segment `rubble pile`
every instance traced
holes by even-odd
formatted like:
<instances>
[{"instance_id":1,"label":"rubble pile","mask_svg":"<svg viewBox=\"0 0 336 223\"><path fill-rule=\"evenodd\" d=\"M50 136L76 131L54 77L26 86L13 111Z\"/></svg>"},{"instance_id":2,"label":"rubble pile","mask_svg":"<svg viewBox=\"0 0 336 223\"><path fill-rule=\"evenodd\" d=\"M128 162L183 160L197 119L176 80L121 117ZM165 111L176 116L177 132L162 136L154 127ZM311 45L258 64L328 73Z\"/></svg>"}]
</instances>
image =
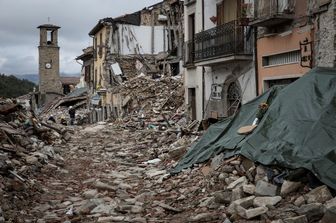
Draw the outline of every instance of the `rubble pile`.
<instances>
[{"instance_id":1,"label":"rubble pile","mask_svg":"<svg viewBox=\"0 0 336 223\"><path fill-rule=\"evenodd\" d=\"M49 192L42 195L41 202L34 204L34 209L28 211L28 215L40 222L174 222L269 222L277 223L288 222L315 222L321 219L323 223L328 222L333 218L336 199L332 190L316 181L314 177L305 171L289 171L273 167L267 167L238 156L226 160L223 154L219 154L207 163L199 164L176 175L171 175L169 171L176 163L192 143L200 137L193 135L187 135L181 136L172 131L158 131L151 129L120 128L113 123L100 123L93 126L79 127L68 144L59 146L59 150L64 154L65 163L62 168L55 168L53 176L48 175L43 176L42 189Z\"/></svg>"},{"instance_id":2,"label":"rubble pile","mask_svg":"<svg viewBox=\"0 0 336 223\"><path fill-rule=\"evenodd\" d=\"M139 123L143 123L143 127L145 126L149 128L158 128L179 127L187 125L188 121L188 117L186 109L184 105L184 90L179 76L175 77L167 76L154 79L144 75L140 75L125 82L113 91L116 92L120 95L123 100L122 106L123 106L122 122L129 127L134 126L138 126Z\"/></svg>"},{"instance_id":3,"label":"rubble pile","mask_svg":"<svg viewBox=\"0 0 336 223\"><path fill-rule=\"evenodd\" d=\"M0 109L0 196L2 217L0 222L37 222L42 223L65 222L137 222L141 223L158 222L222 222L226 223L235 222L295 223L318 222L324 223L333 222L335 218L336 202L335 191L320 182L317 177L306 169L289 170L278 166L264 166L237 154L230 158L216 150L212 159L204 163L200 161L204 156L202 149L190 160L197 164L174 175L171 174L181 158L200 138L202 132L198 132L198 121L190 122L183 101L182 85L179 80L172 77L165 77L154 79L142 75L131 79L115 89L123 98L124 116L110 123L101 122L91 125L72 127L72 137L58 126L38 121L31 113L23 110L13 102L2 102ZM63 114L65 108L59 107L59 112ZM216 141L208 140L211 144ZM68 142L62 144L66 138Z\"/></svg>"},{"instance_id":4,"label":"rubble pile","mask_svg":"<svg viewBox=\"0 0 336 223\"><path fill-rule=\"evenodd\" d=\"M51 102L43 107L39 114L39 118L43 120L47 120L51 115L56 121L56 123L60 123L62 118L68 123L70 123L69 110L69 106L72 106L76 111L76 124L85 124L89 122L88 117L90 112L87 108L88 96L87 97L88 92L88 88L77 88L69 94L63 97L60 97Z\"/></svg>"},{"instance_id":5,"label":"rubble pile","mask_svg":"<svg viewBox=\"0 0 336 223\"><path fill-rule=\"evenodd\" d=\"M62 118L63 119L66 120L67 125L71 124L70 123L69 108L68 106L60 106L56 108L42 114L40 116L41 119L47 121L51 116L55 118L56 123L61 123ZM88 124L89 122L89 118L88 118L90 111L87 109L83 107L77 106L72 106L76 109L76 113L75 124L77 125Z\"/></svg>"},{"instance_id":6,"label":"rubble pile","mask_svg":"<svg viewBox=\"0 0 336 223\"><path fill-rule=\"evenodd\" d=\"M151 207L171 208L169 204L159 203L152 203L157 201L151 194L155 195L164 182L170 175L167 170L162 169L165 165L169 165L178 160L186 150L188 145L199 137L185 134L182 138L172 131L158 131L151 129L138 130L121 128L111 123L100 123L94 126L78 127L69 144L58 146L66 161L63 168L54 169L54 176L47 175L42 183L44 191L49 192L42 195L40 203L34 205L34 210L29 210L28 216L34 216L34 220L38 219L42 222L58 222L62 221L79 222L146 222L146 213L152 213ZM165 216L156 216L153 212L153 216L148 216L152 223ZM68 172L61 178L57 176L62 172Z\"/></svg>"},{"instance_id":7,"label":"rubble pile","mask_svg":"<svg viewBox=\"0 0 336 223\"><path fill-rule=\"evenodd\" d=\"M194 200L193 204L190 208L199 218L196 222L206 222L210 219L217 219L213 222L221 221L230 222L271 222L275 223L290 222L316 222L322 219L322 222L330 222L330 215L335 217L333 210L336 206L336 198L333 197L334 192L325 185L323 185L308 171L301 169L293 171L259 165L241 156L237 156L230 159L224 159L224 154L222 153L213 158L211 162L205 164L197 165L192 169L185 170L180 174L166 181L165 186L174 183L174 191L184 191L187 196L182 196L183 194L177 193L176 201L172 198L171 202L175 203L174 207L180 208L185 207ZM196 186L194 189L184 188L187 184ZM182 201L177 201L180 195L184 198ZM190 221L193 222L195 216L191 215Z\"/></svg>"},{"instance_id":8,"label":"rubble pile","mask_svg":"<svg viewBox=\"0 0 336 223\"><path fill-rule=\"evenodd\" d=\"M41 122L36 118L32 112L26 109L14 100L7 99L0 101L0 201L2 212L15 216L15 210L20 209L21 205L26 205L30 202L29 198L36 195L40 190L36 181L37 175L43 166L53 165L49 162L57 162L62 163L63 159L54 148L54 145L63 143L70 138L69 133L64 129ZM2 222L2 216L0 216L0 222Z\"/></svg>"}]
</instances>

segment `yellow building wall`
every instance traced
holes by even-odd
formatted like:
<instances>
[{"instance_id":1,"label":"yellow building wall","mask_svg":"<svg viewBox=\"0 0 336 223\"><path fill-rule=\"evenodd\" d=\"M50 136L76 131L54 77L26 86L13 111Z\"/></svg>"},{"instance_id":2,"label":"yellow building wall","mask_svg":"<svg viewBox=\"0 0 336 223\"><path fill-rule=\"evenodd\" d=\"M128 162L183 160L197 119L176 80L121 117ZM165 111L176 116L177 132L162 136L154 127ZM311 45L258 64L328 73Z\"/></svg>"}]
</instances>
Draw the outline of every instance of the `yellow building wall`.
<instances>
[{"instance_id":1,"label":"yellow building wall","mask_svg":"<svg viewBox=\"0 0 336 223\"><path fill-rule=\"evenodd\" d=\"M96 83L96 89L98 90L103 87L107 87L105 86L101 86L104 85L102 79L102 75L104 71L104 66L103 66L105 59L105 52L106 50L104 46L106 42L106 38L107 28L104 26L100 31L95 34L93 41L94 41L93 44L96 51L96 56L94 62L94 72ZM99 49L100 50L102 50L101 55L100 57ZM100 35L102 35L102 40L100 39ZM95 43L96 39L97 41L97 46Z\"/></svg>"}]
</instances>

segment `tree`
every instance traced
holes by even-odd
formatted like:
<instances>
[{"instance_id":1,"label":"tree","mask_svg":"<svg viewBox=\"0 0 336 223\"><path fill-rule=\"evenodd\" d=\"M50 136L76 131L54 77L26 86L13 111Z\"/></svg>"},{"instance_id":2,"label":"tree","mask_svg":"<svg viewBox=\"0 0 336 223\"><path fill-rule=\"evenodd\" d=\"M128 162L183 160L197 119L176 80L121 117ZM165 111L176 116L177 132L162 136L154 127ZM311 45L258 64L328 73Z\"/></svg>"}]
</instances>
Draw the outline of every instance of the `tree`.
<instances>
[{"instance_id":1,"label":"tree","mask_svg":"<svg viewBox=\"0 0 336 223\"><path fill-rule=\"evenodd\" d=\"M37 86L33 83L25 79L21 80L12 75L8 76L4 74L0 74L0 97L11 98L13 98L21 96L33 91L34 87L36 87Z\"/></svg>"}]
</instances>

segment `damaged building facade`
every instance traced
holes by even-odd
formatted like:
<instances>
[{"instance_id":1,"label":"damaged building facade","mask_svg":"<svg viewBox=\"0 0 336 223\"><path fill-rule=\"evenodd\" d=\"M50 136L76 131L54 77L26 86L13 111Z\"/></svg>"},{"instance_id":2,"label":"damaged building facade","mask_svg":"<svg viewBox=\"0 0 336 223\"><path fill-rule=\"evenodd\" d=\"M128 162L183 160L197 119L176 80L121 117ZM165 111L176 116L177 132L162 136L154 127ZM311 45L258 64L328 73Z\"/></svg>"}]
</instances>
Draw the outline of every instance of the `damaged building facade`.
<instances>
[{"instance_id":1,"label":"damaged building facade","mask_svg":"<svg viewBox=\"0 0 336 223\"><path fill-rule=\"evenodd\" d=\"M309 71L312 67L335 67L335 57L336 53L335 48L335 1L311 0L307 1L303 0L255 0L253 5L254 9L254 16L249 24L258 30L256 51L258 64L257 68L258 74L258 93L261 93L273 86L290 84Z\"/></svg>"},{"instance_id":2,"label":"damaged building facade","mask_svg":"<svg viewBox=\"0 0 336 223\"><path fill-rule=\"evenodd\" d=\"M82 61L82 63L79 63L82 65L81 78L84 82L84 85L88 88L89 92L93 92L95 88L95 82L93 56L93 46L86 47L88 48L83 49L83 53L80 56L76 57L76 61Z\"/></svg>"},{"instance_id":3,"label":"damaged building facade","mask_svg":"<svg viewBox=\"0 0 336 223\"><path fill-rule=\"evenodd\" d=\"M314 58L313 62L314 66L327 67L336 67L336 0L310 0L309 3L309 12L312 16L312 17L316 31L314 34L314 39L313 52Z\"/></svg>"},{"instance_id":4,"label":"damaged building facade","mask_svg":"<svg viewBox=\"0 0 336 223\"><path fill-rule=\"evenodd\" d=\"M210 118L218 118L230 116L238 110L240 105L250 100L256 96L254 59L253 55L254 43L254 34L253 29L248 24L248 19L250 15L246 10L247 6L252 3L248 1L225 0L221 1L213 0L208 1L200 0L185 1L185 57L184 61L185 69L185 100L189 107L192 119L200 120Z\"/></svg>"},{"instance_id":5,"label":"damaged building facade","mask_svg":"<svg viewBox=\"0 0 336 223\"><path fill-rule=\"evenodd\" d=\"M154 79L156 76L169 75L180 75L183 41L183 2L176 0L167 0L145 8L137 12L114 18L106 18L99 20L89 33L93 41L93 46L83 50L83 54L76 58L83 61L82 75L85 76L85 81L90 90L92 104L102 113L98 119L105 119L110 117L111 115L118 116L123 113L122 108L125 100L113 89L127 80L140 74L151 75Z\"/></svg>"},{"instance_id":6,"label":"damaged building facade","mask_svg":"<svg viewBox=\"0 0 336 223\"><path fill-rule=\"evenodd\" d=\"M191 120L218 119L236 114L242 104L246 103L275 85L286 85L296 80L315 66L335 67L335 0L270 0L209 0L170 1L166 0L133 13L118 17L101 19L89 33L93 41L93 45L85 49L77 59L83 61L82 76L90 90L91 104L101 114L96 120L122 116L126 112L125 108L131 98L123 96L116 87L139 75L143 75L155 78L165 75L183 74L185 98L185 102L189 110ZM183 58L183 68L181 62Z\"/></svg>"},{"instance_id":7,"label":"damaged building facade","mask_svg":"<svg viewBox=\"0 0 336 223\"><path fill-rule=\"evenodd\" d=\"M185 2L185 53L184 57L185 75L185 100L189 107L191 117L198 120L210 118L217 118L230 116L236 112L242 102L243 104L276 85L285 85L291 83L309 71L312 67L335 67L336 44L335 39L335 8L336 2L332 0L232 0L216 0L210 1L190 0Z\"/></svg>"},{"instance_id":8,"label":"damaged building facade","mask_svg":"<svg viewBox=\"0 0 336 223\"><path fill-rule=\"evenodd\" d=\"M249 24L258 30L257 45L258 83L258 93L262 93L274 85L280 85L292 83L311 69L313 65L313 49L312 45L314 40L314 24L312 19L308 13L309 1L301 0L274 0L270 1L260 0L254 0L254 16Z\"/></svg>"}]
</instances>

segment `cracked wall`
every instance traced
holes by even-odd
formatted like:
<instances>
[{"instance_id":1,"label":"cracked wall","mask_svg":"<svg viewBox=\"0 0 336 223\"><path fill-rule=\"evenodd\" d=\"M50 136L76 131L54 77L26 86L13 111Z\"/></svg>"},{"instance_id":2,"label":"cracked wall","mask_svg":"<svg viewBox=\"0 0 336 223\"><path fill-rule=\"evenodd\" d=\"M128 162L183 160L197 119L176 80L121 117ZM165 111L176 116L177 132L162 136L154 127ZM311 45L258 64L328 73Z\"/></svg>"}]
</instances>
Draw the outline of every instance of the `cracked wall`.
<instances>
[{"instance_id":1,"label":"cracked wall","mask_svg":"<svg viewBox=\"0 0 336 223\"><path fill-rule=\"evenodd\" d=\"M336 67L336 0L332 0L329 5L322 6L317 4L314 0L313 5L314 11L318 11L315 18L316 22L317 30L315 38L315 65L322 67ZM319 11L323 11L320 14Z\"/></svg>"}]
</instances>

